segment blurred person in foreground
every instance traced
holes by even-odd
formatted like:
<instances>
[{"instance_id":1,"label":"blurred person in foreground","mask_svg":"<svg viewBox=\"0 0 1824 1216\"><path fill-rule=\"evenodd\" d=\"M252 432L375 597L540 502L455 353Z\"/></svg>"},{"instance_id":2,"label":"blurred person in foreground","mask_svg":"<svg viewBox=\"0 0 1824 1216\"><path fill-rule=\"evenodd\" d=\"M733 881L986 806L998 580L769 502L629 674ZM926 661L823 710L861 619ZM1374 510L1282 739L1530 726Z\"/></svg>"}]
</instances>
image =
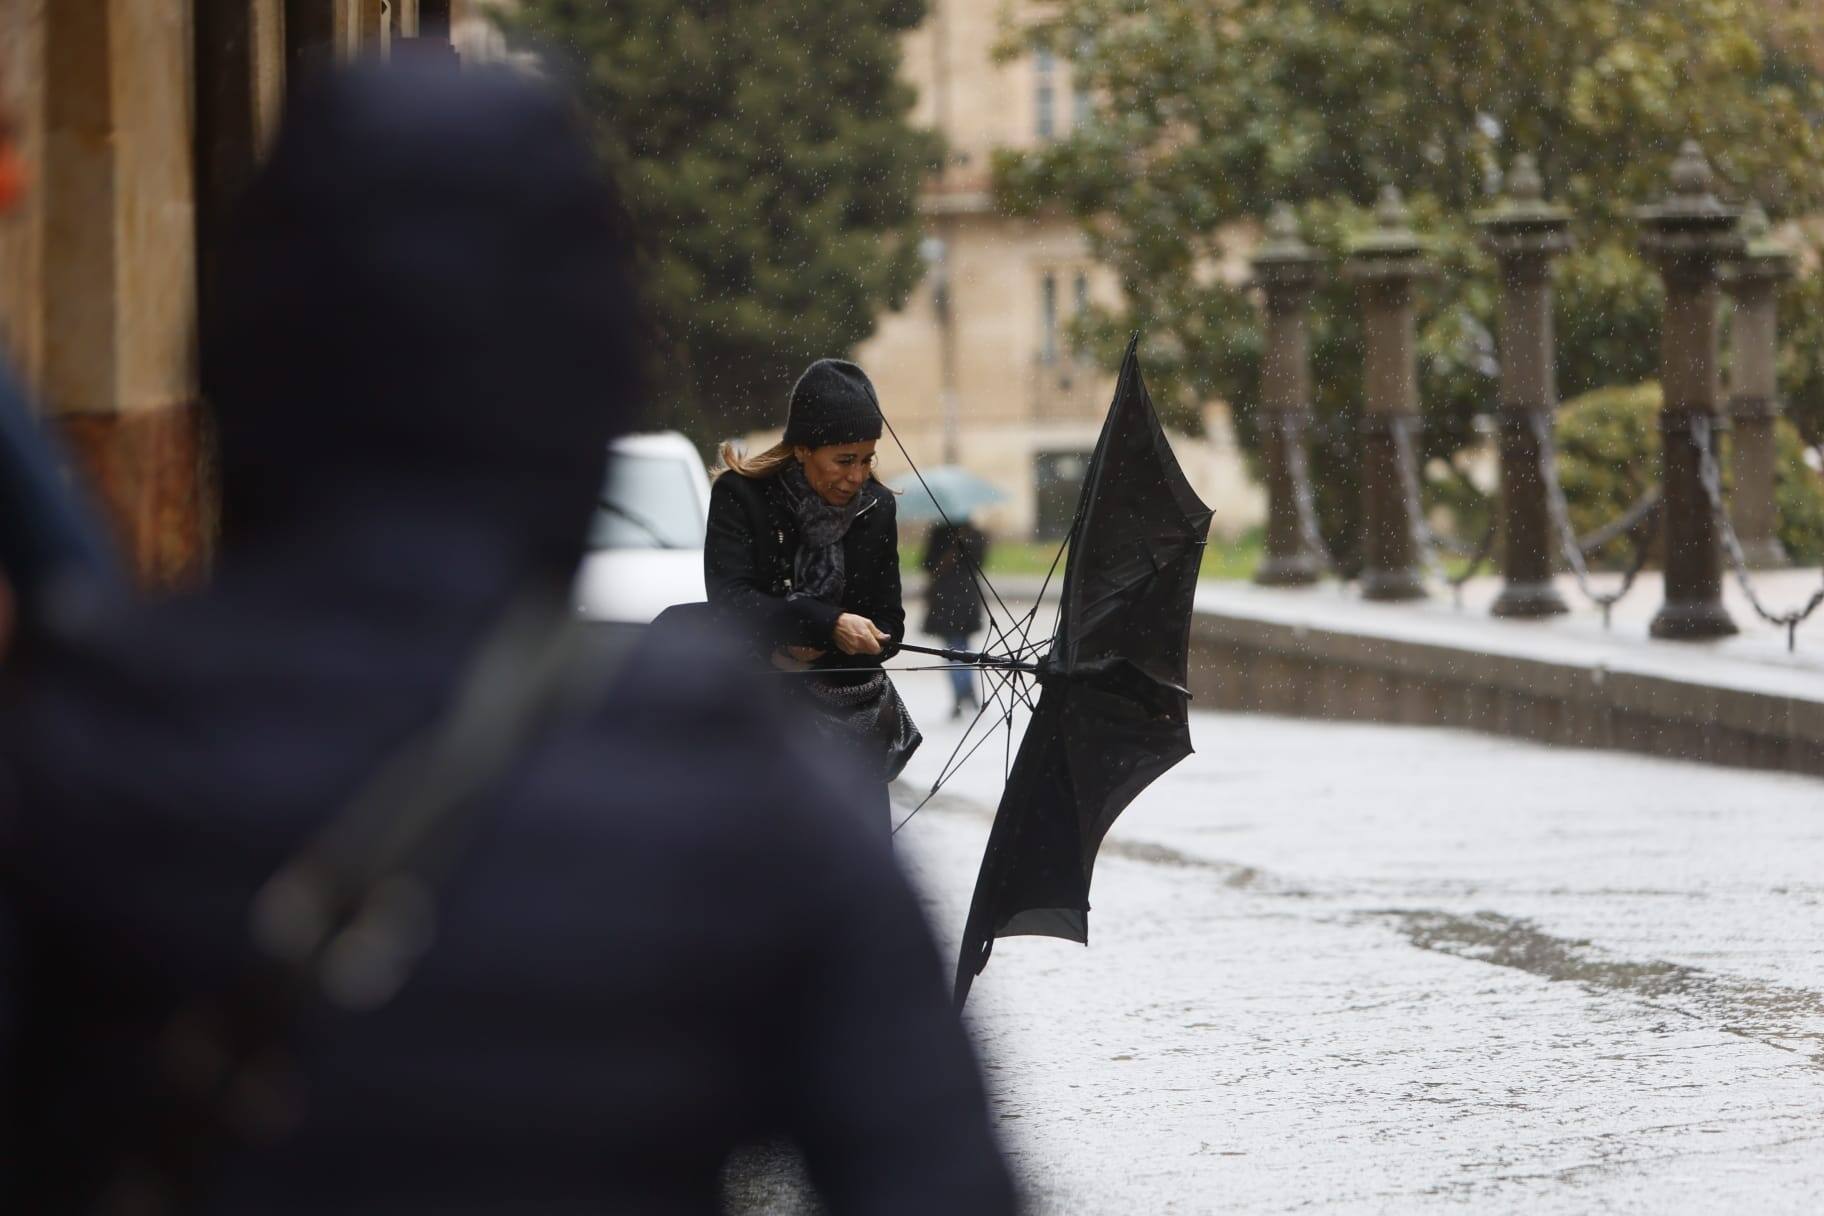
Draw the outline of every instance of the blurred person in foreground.
<instances>
[{"instance_id":1,"label":"blurred person in foreground","mask_svg":"<svg viewBox=\"0 0 1824 1216\"><path fill-rule=\"evenodd\" d=\"M862 769L864 779L852 789L853 800L868 822L883 834L890 831L889 785L923 741L883 665L902 643L905 629L894 495L873 476L884 417L875 388L859 365L832 358L812 363L791 389L781 442L751 457L725 442L711 494L704 553L705 585L713 619L744 644L751 660L784 670L785 686L817 728L824 753Z\"/></svg>"},{"instance_id":2,"label":"blurred person in foreground","mask_svg":"<svg viewBox=\"0 0 1824 1216\"><path fill-rule=\"evenodd\" d=\"M963 652L971 649L971 637L984 626L984 608L975 575L987 558L987 537L965 516L959 523L945 519L931 525L920 564L927 575L925 631L943 640L945 647ZM979 707L975 672L961 665L952 665L949 671L953 696L952 719L962 717L966 710Z\"/></svg>"},{"instance_id":3,"label":"blurred person in foreground","mask_svg":"<svg viewBox=\"0 0 1824 1216\"><path fill-rule=\"evenodd\" d=\"M429 60L354 68L301 93L223 255L222 330L210 335L226 523L217 577L207 590L109 615L14 679L0 715L0 1063L5 1069L0 1211L712 1213L721 1164L735 1146L780 1133L801 1144L813 1181L835 1213L1007 1212L1013 1206L968 1044L949 1009L931 939L886 845L840 804L838 778L806 763L762 685L743 687L711 639L670 635L628 656L594 703L549 725L506 766L436 893L435 937L377 1009L266 1000L274 1085L219 1094L222 1136L191 1135L171 1091L217 1075L210 1027L180 1017L202 996L234 993L267 970L248 925L257 894L446 704L495 624L531 591L566 613L609 438L630 424L639 333L615 207L565 106L545 87L494 71L457 73Z\"/></svg>"}]
</instances>

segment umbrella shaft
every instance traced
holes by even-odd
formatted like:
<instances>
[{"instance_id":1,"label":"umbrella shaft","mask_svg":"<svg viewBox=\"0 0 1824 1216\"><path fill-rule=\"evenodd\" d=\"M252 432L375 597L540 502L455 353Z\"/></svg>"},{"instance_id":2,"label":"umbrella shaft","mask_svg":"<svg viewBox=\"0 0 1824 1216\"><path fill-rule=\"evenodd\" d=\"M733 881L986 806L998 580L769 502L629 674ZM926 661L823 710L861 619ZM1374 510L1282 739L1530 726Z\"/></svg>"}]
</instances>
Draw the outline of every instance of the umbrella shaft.
<instances>
[{"instance_id":1,"label":"umbrella shaft","mask_svg":"<svg viewBox=\"0 0 1824 1216\"><path fill-rule=\"evenodd\" d=\"M900 650L938 657L952 662L1001 668L1036 673L1038 668L1036 663L988 653L961 651L944 648L925 647L911 644L901 644Z\"/></svg>"}]
</instances>

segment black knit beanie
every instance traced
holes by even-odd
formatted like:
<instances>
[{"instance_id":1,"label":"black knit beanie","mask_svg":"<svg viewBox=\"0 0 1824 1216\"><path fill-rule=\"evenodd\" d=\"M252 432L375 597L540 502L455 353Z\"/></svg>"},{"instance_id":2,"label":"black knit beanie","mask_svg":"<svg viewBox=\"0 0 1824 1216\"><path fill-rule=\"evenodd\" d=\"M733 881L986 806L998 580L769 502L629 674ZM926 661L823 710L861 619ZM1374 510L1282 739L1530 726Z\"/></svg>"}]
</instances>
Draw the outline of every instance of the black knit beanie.
<instances>
[{"instance_id":1,"label":"black knit beanie","mask_svg":"<svg viewBox=\"0 0 1824 1216\"><path fill-rule=\"evenodd\" d=\"M792 446L817 447L877 440L882 432L882 416L876 391L863 370L852 362L824 358L811 364L793 387L783 442Z\"/></svg>"}]
</instances>

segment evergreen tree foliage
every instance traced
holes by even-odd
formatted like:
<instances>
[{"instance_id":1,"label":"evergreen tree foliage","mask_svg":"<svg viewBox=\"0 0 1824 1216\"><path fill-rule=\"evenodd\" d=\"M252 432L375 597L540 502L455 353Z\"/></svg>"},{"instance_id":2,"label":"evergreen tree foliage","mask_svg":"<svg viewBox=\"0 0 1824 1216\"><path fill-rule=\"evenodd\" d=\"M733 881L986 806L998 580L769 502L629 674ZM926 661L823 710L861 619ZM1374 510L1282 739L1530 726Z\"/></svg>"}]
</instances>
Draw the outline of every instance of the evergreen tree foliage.
<instances>
[{"instance_id":1,"label":"evergreen tree foliage","mask_svg":"<svg viewBox=\"0 0 1824 1216\"><path fill-rule=\"evenodd\" d=\"M1756 198L1777 218L1811 214L1824 202L1824 87L1797 59L1782 52L1781 6L1766 0L1527 0L1487 5L1445 0L1062 0L1007 35L1006 56L1044 47L1068 57L1097 100L1095 119L1047 147L998 158L997 190L1014 211L1067 208L1127 291L1122 315L1091 315L1077 339L1111 360L1131 328L1146 335L1149 384L1185 426L1201 401L1222 397L1236 406L1243 440L1251 444L1262 338L1255 301L1220 268L1237 233L1250 233L1277 200L1297 204L1308 242L1335 256L1374 221L1368 211L1383 184L1401 188L1444 276L1420 292L1421 393L1426 413L1425 455L1446 460L1473 437L1472 416L1495 406L1495 276L1471 224L1517 153L1535 154L1552 199L1572 209L1578 248L1558 264L1559 383L1565 396L1656 375L1660 284L1636 251L1635 206L1664 197L1670 163L1684 138L1701 141L1730 200ZM1313 299L1314 379L1319 413L1313 462L1327 531L1346 550L1353 530L1361 356L1360 310L1352 287L1334 272ZM1809 400L1824 380L1814 359L1787 359L1790 387Z\"/></svg>"},{"instance_id":2,"label":"evergreen tree foliage","mask_svg":"<svg viewBox=\"0 0 1824 1216\"><path fill-rule=\"evenodd\" d=\"M705 444L756 427L782 424L789 388L805 364L818 357L841 356L872 333L878 313L901 304L919 279L916 198L921 178L939 155L934 137L908 125L915 94L899 77L900 35L923 19L924 0L523 0L505 20L510 38L573 66L608 169L619 182L642 247L646 301L659 334L651 366L654 422L678 426Z\"/></svg>"}]
</instances>

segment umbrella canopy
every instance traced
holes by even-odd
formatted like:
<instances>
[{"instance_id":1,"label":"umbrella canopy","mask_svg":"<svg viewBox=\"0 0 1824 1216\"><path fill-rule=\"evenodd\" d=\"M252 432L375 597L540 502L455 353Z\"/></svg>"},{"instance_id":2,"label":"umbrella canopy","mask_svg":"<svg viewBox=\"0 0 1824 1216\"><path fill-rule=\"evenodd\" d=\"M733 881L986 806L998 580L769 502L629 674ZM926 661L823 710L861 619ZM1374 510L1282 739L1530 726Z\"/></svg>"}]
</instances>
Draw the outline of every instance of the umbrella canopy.
<instances>
[{"instance_id":1,"label":"umbrella canopy","mask_svg":"<svg viewBox=\"0 0 1824 1216\"><path fill-rule=\"evenodd\" d=\"M1058 624L1049 654L1038 665L1041 694L1010 772L989 838L964 933L956 977L956 1000L960 1007L998 937L1037 933L1086 943L1091 873L1100 843L1116 817L1150 783L1191 752L1188 725L1188 659L1192 598L1212 514L1191 489L1169 445L1140 375L1134 339L1124 359L1114 399L1086 474L1071 532Z\"/></svg>"},{"instance_id":2,"label":"umbrella canopy","mask_svg":"<svg viewBox=\"0 0 1824 1216\"><path fill-rule=\"evenodd\" d=\"M960 466L946 465L924 472L921 480L906 488L896 505L898 519L903 523L920 523L945 518L959 523L978 508L1005 500L1005 494L990 482Z\"/></svg>"}]
</instances>

